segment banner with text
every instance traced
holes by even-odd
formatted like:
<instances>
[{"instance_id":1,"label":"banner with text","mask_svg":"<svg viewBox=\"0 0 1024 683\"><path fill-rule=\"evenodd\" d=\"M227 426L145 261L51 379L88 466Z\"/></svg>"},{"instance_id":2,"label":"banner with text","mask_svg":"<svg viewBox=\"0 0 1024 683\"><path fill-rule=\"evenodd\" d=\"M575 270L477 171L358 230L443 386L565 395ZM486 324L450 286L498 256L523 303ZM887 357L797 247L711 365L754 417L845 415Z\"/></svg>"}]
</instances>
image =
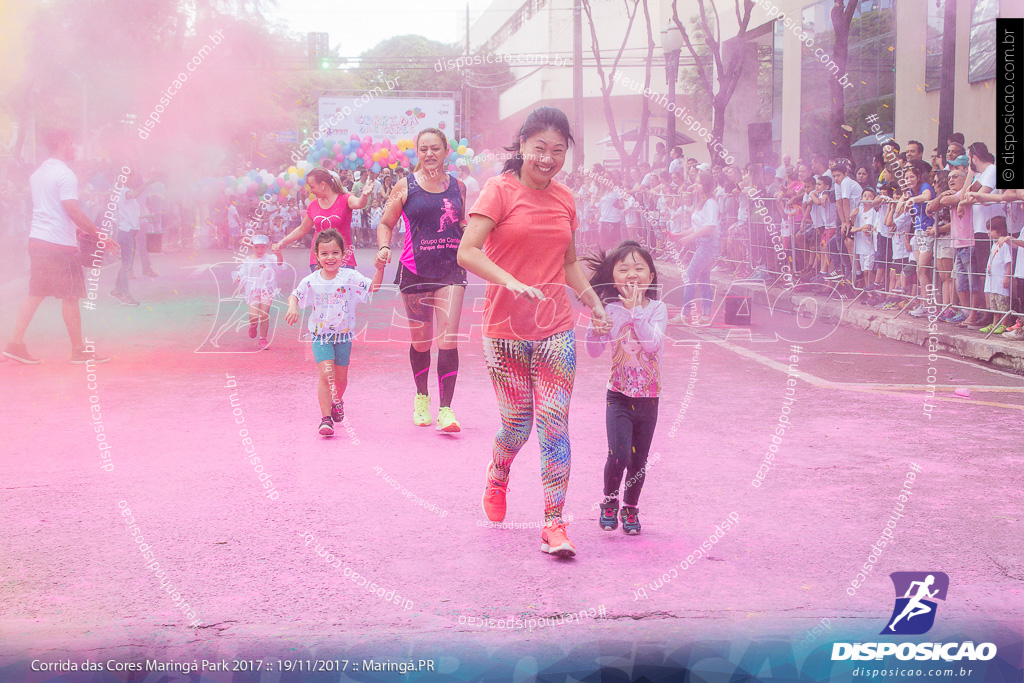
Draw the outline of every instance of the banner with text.
<instances>
[{"instance_id":1,"label":"banner with text","mask_svg":"<svg viewBox=\"0 0 1024 683\"><path fill-rule=\"evenodd\" d=\"M318 125L323 134L337 138L355 134L361 137L370 136L373 140L414 138L416 133L423 128L432 127L438 128L450 137L455 135L454 124L455 105L453 99L337 97L319 98Z\"/></svg>"}]
</instances>

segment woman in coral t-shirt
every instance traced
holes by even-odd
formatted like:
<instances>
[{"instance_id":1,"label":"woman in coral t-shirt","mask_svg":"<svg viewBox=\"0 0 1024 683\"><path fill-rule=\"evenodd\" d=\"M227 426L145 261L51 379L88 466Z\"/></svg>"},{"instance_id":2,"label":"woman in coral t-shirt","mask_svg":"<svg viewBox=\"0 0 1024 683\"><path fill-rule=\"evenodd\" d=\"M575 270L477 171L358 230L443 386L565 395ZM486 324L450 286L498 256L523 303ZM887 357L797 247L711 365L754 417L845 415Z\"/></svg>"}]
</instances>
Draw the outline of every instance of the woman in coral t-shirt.
<instances>
[{"instance_id":1,"label":"woman in coral t-shirt","mask_svg":"<svg viewBox=\"0 0 1024 683\"><path fill-rule=\"evenodd\" d=\"M306 188L315 199L308 206L306 216L302 223L271 248L276 254L282 248L302 238L312 229L314 230L313 243L317 234L328 228L333 228L341 234L345 242L343 266L356 267L351 234L351 223L352 211L366 206L372 184L367 183L359 196L345 193L336 174L320 167L309 172L306 176ZM318 268L315 254L311 245L310 258L310 271Z\"/></svg>"},{"instance_id":2,"label":"woman in coral t-shirt","mask_svg":"<svg viewBox=\"0 0 1024 683\"><path fill-rule=\"evenodd\" d=\"M566 115L558 109L543 106L529 115L508 151L515 153L498 176L488 180L470 213L469 223L458 250L458 264L487 281L484 333L485 358L499 404L502 425L494 440L492 461L488 465L483 507L490 521L502 521L505 517L507 484L512 460L527 441L535 412L541 449L546 523L542 531L542 551L562 557L575 556L575 548L567 537L561 517L570 469L570 449L567 422L576 364L574 314L565 287L570 286L591 309L595 328L600 334L609 331L611 322L577 260L574 234L578 226L572 191L552 178L561 171L572 138Z\"/></svg>"}]
</instances>

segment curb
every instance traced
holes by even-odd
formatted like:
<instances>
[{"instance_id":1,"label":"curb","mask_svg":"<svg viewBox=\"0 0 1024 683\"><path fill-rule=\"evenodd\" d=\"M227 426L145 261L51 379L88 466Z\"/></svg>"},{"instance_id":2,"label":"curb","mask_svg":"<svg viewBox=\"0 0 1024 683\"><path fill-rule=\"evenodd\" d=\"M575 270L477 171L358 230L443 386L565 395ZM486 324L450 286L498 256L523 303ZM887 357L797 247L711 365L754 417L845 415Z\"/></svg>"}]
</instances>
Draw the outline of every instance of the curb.
<instances>
[{"instance_id":1,"label":"curb","mask_svg":"<svg viewBox=\"0 0 1024 683\"><path fill-rule=\"evenodd\" d=\"M946 324L937 322L930 325L927 319L914 319L905 314L896 318L894 313L880 311L857 303L847 306L835 297L826 303L827 297L802 291L799 295L780 293L774 304L776 309L796 314L801 302L808 298L816 300L818 315L825 320L838 320L841 325L874 333L881 337L909 343L932 352L945 352L991 364L996 367L1024 375L1024 342L1004 341L994 335L987 339L975 332L963 332ZM712 273L712 284L718 292L731 291L749 296L754 304L764 307L769 307L766 287L759 283L736 281L718 273ZM674 263L658 262L658 272L668 277L680 278L679 269ZM933 348L928 348L931 339ZM781 292L777 286L774 292Z\"/></svg>"}]
</instances>

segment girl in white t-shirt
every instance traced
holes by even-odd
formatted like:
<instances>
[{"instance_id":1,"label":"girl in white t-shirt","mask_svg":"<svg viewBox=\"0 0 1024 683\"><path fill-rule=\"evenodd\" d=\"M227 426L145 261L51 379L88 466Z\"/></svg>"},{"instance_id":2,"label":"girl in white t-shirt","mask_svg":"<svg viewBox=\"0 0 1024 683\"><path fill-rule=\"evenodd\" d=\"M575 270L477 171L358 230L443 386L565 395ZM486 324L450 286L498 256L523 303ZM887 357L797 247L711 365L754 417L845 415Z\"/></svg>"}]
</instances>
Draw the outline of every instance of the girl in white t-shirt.
<instances>
[{"instance_id":1,"label":"girl in white t-shirt","mask_svg":"<svg viewBox=\"0 0 1024 683\"><path fill-rule=\"evenodd\" d=\"M288 299L289 307L285 319L292 326L299 318L298 307L312 307L307 329L312 336L313 356L318 368L319 381L318 396L322 417L318 431L323 436L332 436L334 432L333 423L344 420L343 396L347 383L348 368L355 325L355 304L369 300L369 294L378 290L383 278L383 269L378 269L371 281L351 267L342 268L344 254L343 239L337 231L329 228L317 234L314 244L314 250L319 268L303 279Z\"/></svg>"},{"instance_id":2,"label":"girl in white t-shirt","mask_svg":"<svg viewBox=\"0 0 1024 683\"><path fill-rule=\"evenodd\" d=\"M286 269L282 253L278 252L275 257L267 253L269 239L267 235L260 234L252 237L254 253L246 257L232 274L233 281L237 287L236 295L247 302L249 309L249 338L256 338L259 332L258 348L265 351L268 347L269 311L273 299L279 292L276 280L276 274Z\"/></svg>"},{"instance_id":3,"label":"girl in white t-shirt","mask_svg":"<svg viewBox=\"0 0 1024 683\"><path fill-rule=\"evenodd\" d=\"M913 232L913 222L911 213L907 211L900 212L900 203L898 200L895 204L895 210L887 216L887 225L890 229L892 237L893 262L898 278L898 287L892 291L900 294L909 293L910 286L908 276L916 266L916 260L912 267L913 252L910 242L910 236ZM897 305L894 303L889 309L893 308ZM900 301L897 297L896 302Z\"/></svg>"},{"instance_id":4,"label":"girl in white t-shirt","mask_svg":"<svg viewBox=\"0 0 1024 683\"><path fill-rule=\"evenodd\" d=\"M986 270L984 289L988 302L989 309L1002 313L1010 311L1010 294L1012 281L1011 270L1012 261L1010 245L1001 241L1007 234L1005 215L995 215L987 221L988 235L992 243ZM978 330L983 333L1003 334L1006 330L1002 320L1003 316L997 313L991 324Z\"/></svg>"},{"instance_id":5,"label":"girl in white t-shirt","mask_svg":"<svg viewBox=\"0 0 1024 683\"><path fill-rule=\"evenodd\" d=\"M837 211L832 192L832 180L830 176L819 175L815 182L815 189L808 193L811 204L811 220L820 238L816 238L815 258L819 266L819 273L810 282L814 284L824 284L835 264L830 264L828 245L836 233L837 229Z\"/></svg>"},{"instance_id":6,"label":"girl in white t-shirt","mask_svg":"<svg viewBox=\"0 0 1024 683\"><path fill-rule=\"evenodd\" d=\"M1011 284L1017 288L1017 294L1024 290L1024 228L1024 206L1020 202L1024 197L1024 190L1004 190L1001 197L1001 201L1008 202L1016 200L1018 202L1006 206L1007 235L1000 237L997 243L1001 246L1005 244L1012 250L1016 249L1014 275L1014 280ZM1024 339L1024 316L1017 316L1016 322L1011 325L1011 320L1006 321L1007 328L1002 337L1003 339L1019 341ZM1020 307L1012 300L1013 292L1011 287L1011 303L1015 309ZM1015 299L1019 302L1020 298Z\"/></svg>"},{"instance_id":7,"label":"girl in white t-shirt","mask_svg":"<svg viewBox=\"0 0 1024 683\"><path fill-rule=\"evenodd\" d=\"M862 286L870 292L871 288L871 276L874 265L875 241L874 229L875 221L875 211L872 204L875 194L873 189L866 187L863 191L862 202L856 215L856 226L852 230L854 241L854 275L862 274L863 278Z\"/></svg>"}]
</instances>

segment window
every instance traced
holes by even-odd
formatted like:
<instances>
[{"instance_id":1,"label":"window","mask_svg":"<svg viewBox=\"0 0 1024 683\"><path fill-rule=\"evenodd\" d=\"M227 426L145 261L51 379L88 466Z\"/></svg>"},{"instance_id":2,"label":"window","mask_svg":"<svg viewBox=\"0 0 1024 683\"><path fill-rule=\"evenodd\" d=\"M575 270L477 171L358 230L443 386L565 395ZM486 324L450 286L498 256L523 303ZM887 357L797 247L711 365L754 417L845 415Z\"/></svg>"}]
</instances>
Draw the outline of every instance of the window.
<instances>
[{"instance_id":1,"label":"window","mask_svg":"<svg viewBox=\"0 0 1024 683\"><path fill-rule=\"evenodd\" d=\"M883 132L892 133L895 119L895 50L896 0L866 0L859 2L850 26L846 74L839 72L833 58L835 42L831 16L834 0L819 0L803 9L802 20L804 30L813 36L813 47L802 47L801 70L801 153L805 155L819 152L833 156L832 133L830 125L830 82L845 75L852 86L844 89L844 119L853 129L853 143L869 134L868 116L874 115Z\"/></svg>"},{"instance_id":2,"label":"window","mask_svg":"<svg viewBox=\"0 0 1024 683\"><path fill-rule=\"evenodd\" d=\"M548 0L527 0L487 42L484 47L484 51L494 52L506 41L510 38L536 13L543 9Z\"/></svg>"},{"instance_id":3,"label":"window","mask_svg":"<svg viewBox=\"0 0 1024 683\"><path fill-rule=\"evenodd\" d=\"M973 0L971 16L968 79L971 83L994 79L996 70L996 52L995 48L996 30L996 20L998 13L998 0Z\"/></svg>"},{"instance_id":4,"label":"window","mask_svg":"<svg viewBox=\"0 0 1024 683\"><path fill-rule=\"evenodd\" d=\"M927 0L926 54L925 87L926 91L932 91L941 88L942 60L942 43L944 23L945 0Z\"/></svg>"}]
</instances>

